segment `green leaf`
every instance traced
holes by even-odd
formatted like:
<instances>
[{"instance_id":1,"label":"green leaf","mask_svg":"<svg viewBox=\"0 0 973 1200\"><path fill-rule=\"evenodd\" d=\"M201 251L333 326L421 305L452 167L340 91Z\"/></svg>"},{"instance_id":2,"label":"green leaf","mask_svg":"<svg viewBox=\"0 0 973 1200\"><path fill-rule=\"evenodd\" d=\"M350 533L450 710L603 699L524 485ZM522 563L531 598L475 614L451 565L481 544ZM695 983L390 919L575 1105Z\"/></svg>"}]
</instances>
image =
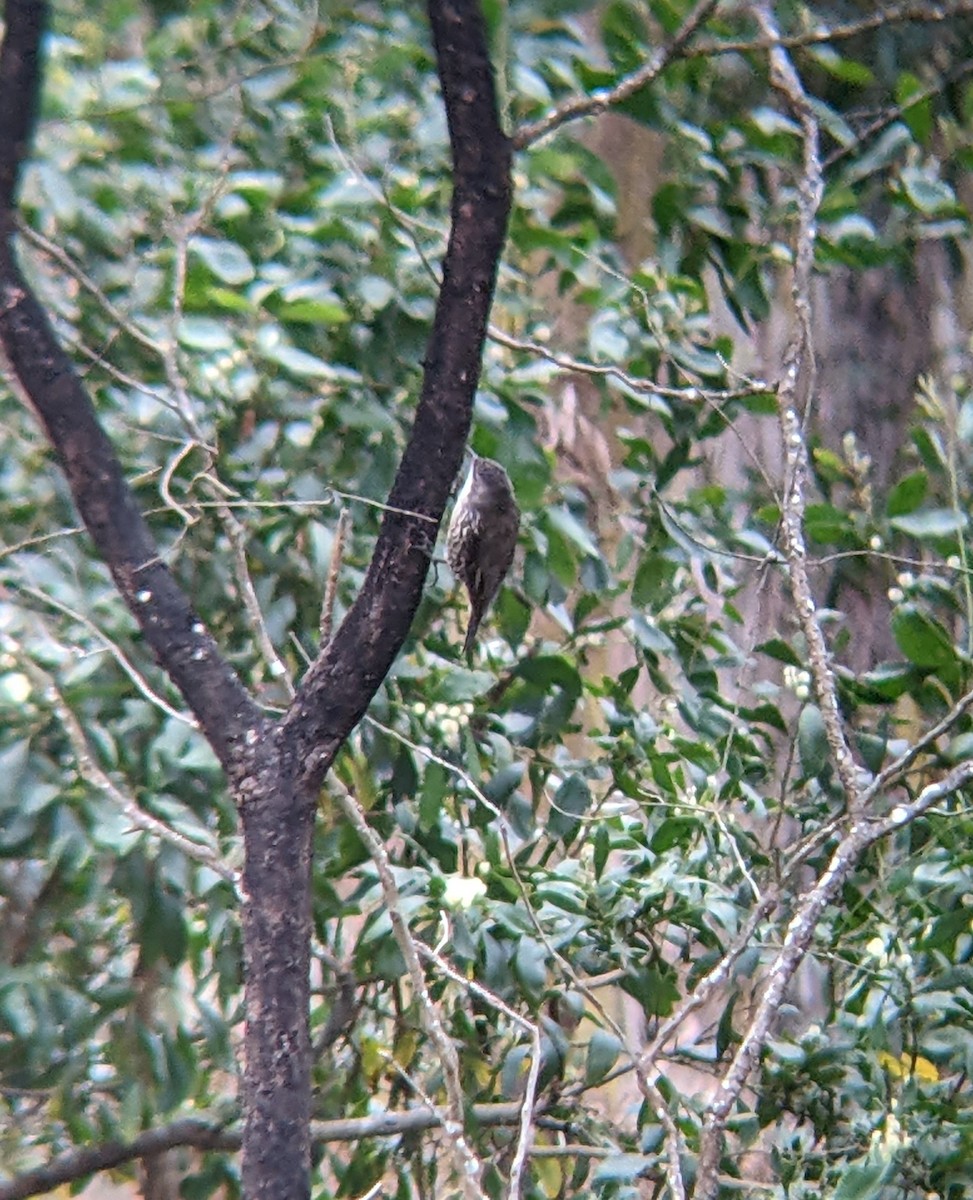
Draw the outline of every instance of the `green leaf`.
<instances>
[{"instance_id":1,"label":"green leaf","mask_svg":"<svg viewBox=\"0 0 973 1200\"><path fill-rule=\"evenodd\" d=\"M234 340L229 330L225 324L213 318L198 316L185 316L179 323L177 334L180 343L188 348L210 351L226 350L234 347Z\"/></svg>"},{"instance_id":2,"label":"green leaf","mask_svg":"<svg viewBox=\"0 0 973 1200\"><path fill-rule=\"evenodd\" d=\"M913 136L919 143L928 143L932 135L934 127L934 113L932 101L923 82L911 72L905 71L900 76L896 84L895 99L903 110L902 116Z\"/></svg>"},{"instance_id":3,"label":"green leaf","mask_svg":"<svg viewBox=\"0 0 973 1200\"><path fill-rule=\"evenodd\" d=\"M737 1038L733 1028L733 1012L739 994L735 992L725 1006L719 1021L716 1034L715 1047L717 1060L722 1059L727 1050Z\"/></svg>"},{"instance_id":4,"label":"green leaf","mask_svg":"<svg viewBox=\"0 0 973 1200\"><path fill-rule=\"evenodd\" d=\"M600 1161L592 1176L592 1184L596 1186L609 1183L620 1184L633 1183L644 1172L655 1166L657 1161L655 1157L636 1154L615 1154Z\"/></svg>"},{"instance_id":5,"label":"green leaf","mask_svg":"<svg viewBox=\"0 0 973 1200\"><path fill-rule=\"evenodd\" d=\"M547 982L546 950L541 943L530 937L525 936L520 939L514 959L514 968L521 983L528 992L537 998L544 990Z\"/></svg>"},{"instance_id":6,"label":"green leaf","mask_svg":"<svg viewBox=\"0 0 973 1200\"><path fill-rule=\"evenodd\" d=\"M609 1073L619 1058L622 1047L617 1036L605 1030L596 1029L588 1043L585 1066L585 1081L588 1085L597 1083Z\"/></svg>"},{"instance_id":7,"label":"green leaf","mask_svg":"<svg viewBox=\"0 0 973 1200\"><path fill-rule=\"evenodd\" d=\"M920 667L934 669L953 665L956 661L956 649L950 636L940 622L912 604L902 604L892 614L892 632L898 647L908 661Z\"/></svg>"},{"instance_id":8,"label":"green leaf","mask_svg":"<svg viewBox=\"0 0 973 1200\"><path fill-rule=\"evenodd\" d=\"M833 1200L869 1200L882 1194L882 1186L891 1173L894 1163L888 1159L853 1163L845 1168L840 1181L833 1194Z\"/></svg>"},{"instance_id":9,"label":"green leaf","mask_svg":"<svg viewBox=\"0 0 973 1200\"><path fill-rule=\"evenodd\" d=\"M568 840L575 835L579 825L579 819L587 813L591 806L591 795L589 786L582 776L573 773L560 785L551 801L551 811L548 823L548 830L556 837L562 840Z\"/></svg>"},{"instance_id":10,"label":"green leaf","mask_svg":"<svg viewBox=\"0 0 973 1200\"><path fill-rule=\"evenodd\" d=\"M593 865L596 880L600 880L607 862L611 847L611 839L609 831L606 825L600 823L596 828L594 836L594 854Z\"/></svg>"},{"instance_id":11,"label":"green leaf","mask_svg":"<svg viewBox=\"0 0 973 1200\"><path fill-rule=\"evenodd\" d=\"M805 523L808 536L814 541L822 545L850 546L859 540L854 526L848 512L833 505L822 503L808 505L805 514Z\"/></svg>"},{"instance_id":12,"label":"green leaf","mask_svg":"<svg viewBox=\"0 0 973 1200\"><path fill-rule=\"evenodd\" d=\"M925 471L918 470L907 475L902 479L891 489L886 505L886 513L891 518L913 513L919 506L925 498L928 487L928 477Z\"/></svg>"},{"instance_id":13,"label":"green leaf","mask_svg":"<svg viewBox=\"0 0 973 1200\"><path fill-rule=\"evenodd\" d=\"M330 365L317 357L295 347L283 344L267 347L264 353L265 358L278 364L295 377L309 379L334 379L334 370Z\"/></svg>"},{"instance_id":14,"label":"green leaf","mask_svg":"<svg viewBox=\"0 0 973 1200\"><path fill-rule=\"evenodd\" d=\"M964 530L968 524L967 514L944 508L893 516L890 522L891 526L907 535L921 540L950 537Z\"/></svg>"},{"instance_id":15,"label":"green leaf","mask_svg":"<svg viewBox=\"0 0 973 1200\"><path fill-rule=\"evenodd\" d=\"M755 647L756 651L765 654L770 657L785 664L799 668L803 668L805 664L788 643L779 638L771 638Z\"/></svg>"},{"instance_id":16,"label":"green leaf","mask_svg":"<svg viewBox=\"0 0 973 1200\"><path fill-rule=\"evenodd\" d=\"M798 719L798 749L803 775L807 778L815 778L824 770L829 758L829 747L823 719L820 710L816 705L808 703L802 709Z\"/></svg>"},{"instance_id":17,"label":"green leaf","mask_svg":"<svg viewBox=\"0 0 973 1200\"><path fill-rule=\"evenodd\" d=\"M198 236L189 240L189 251L201 259L212 274L223 283L236 286L250 282L255 277L255 270L249 257L242 247L233 242Z\"/></svg>"},{"instance_id":18,"label":"green leaf","mask_svg":"<svg viewBox=\"0 0 973 1200\"><path fill-rule=\"evenodd\" d=\"M689 816L674 816L665 819L653 835L650 842L650 848L654 853L661 854L677 845L688 849L702 825L698 818Z\"/></svg>"},{"instance_id":19,"label":"green leaf","mask_svg":"<svg viewBox=\"0 0 973 1200\"><path fill-rule=\"evenodd\" d=\"M595 558L600 557L600 552L589 531L568 509L562 506L555 506L547 510L546 516L552 527L559 531L565 539L571 542L583 553Z\"/></svg>"},{"instance_id":20,"label":"green leaf","mask_svg":"<svg viewBox=\"0 0 973 1200\"><path fill-rule=\"evenodd\" d=\"M874 81L874 72L866 65L838 54L832 46L808 46L808 55L833 77L852 86L865 87Z\"/></svg>"},{"instance_id":21,"label":"green leaf","mask_svg":"<svg viewBox=\"0 0 973 1200\"><path fill-rule=\"evenodd\" d=\"M426 767L423 776L423 782L419 805L419 821L421 829L430 830L438 821L443 799L449 788L449 776L445 768L440 763L430 762Z\"/></svg>"},{"instance_id":22,"label":"green leaf","mask_svg":"<svg viewBox=\"0 0 973 1200\"><path fill-rule=\"evenodd\" d=\"M900 180L904 194L917 211L925 215L951 214L957 210L957 202L955 194L951 186L927 170L917 166L906 166L900 173Z\"/></svg>"}]
</instances>

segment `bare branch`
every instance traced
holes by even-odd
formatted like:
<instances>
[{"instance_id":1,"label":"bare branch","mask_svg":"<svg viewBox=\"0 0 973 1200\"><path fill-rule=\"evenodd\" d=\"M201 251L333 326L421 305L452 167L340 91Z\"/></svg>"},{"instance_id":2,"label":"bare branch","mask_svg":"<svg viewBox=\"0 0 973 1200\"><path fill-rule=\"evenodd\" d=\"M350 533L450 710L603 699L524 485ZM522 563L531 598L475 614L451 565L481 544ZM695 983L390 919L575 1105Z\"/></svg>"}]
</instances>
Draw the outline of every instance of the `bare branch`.
<instances>
[{"instance_id":1,"label":"bare branch","mask_svg":"<svg viewBox=\"0 0 973 1200\"><path fill-rule=\"evenodd\" d=\"M160 1153L178 1146L187 1146L205 1150L239 1148L240 1134L227 1134L217 1125L191 1118L176 1121L168 1125L143 1132L128 1142L110 1141L65 1153L57 1157L45 1166L26 1171L7 1182L0 1182L0 1200L19 1200L53 1191L60 1186L143 1157Z\"/></svg>"},{"instance_id":2,"label":"bare branch","mask_svg":"<svg viewBox=\"0 0 973 1200\"><path fill-rule=\"evenodd\" d=\"M775 889L765 889L762 899L749 914L745 923L716 964L706 973L693 990L659 1026L653 1039L640 1056L639 1063L641 1069L650 1079L655 1076L654 1064L666 1045L690 1016L701 1008L728 979L735 964L750 945L759 926L771 913L779 901L779 895Z\"/></svg>"},{"instance_id":3,"label":"bare branch","mask_svg":"<svg viewBox=\"0 0 973 1200\"><path fill-rule=\"evenodd\" d=\"M334 535L330 562L325 587L319 624L320 647L325 648L330 641L332 634L335 602L347 535L350 524L350 516L347 509L343 508L339 515Z\"/></svg>"},{"instance_id":4,"label":"bare branch","mask_svg":"<svg viewBox=\"0 0 973 1200\"><path fill-rule=\"evenodd\" d=\"M866 806L875 798L883 793L910 768L919 756L931 749L937 740L952 728L973 704L973 689L962 696L943 718L924 733L901 755L882 770L862 794L862 805Z\"/></svg>"},{"instance_id":5,"label":"bare branch","mask_svg":"<svg viewBox=\"0 0 973 1200\"><path fill-rule=\"evenodd\" d=\"M599 115L622 102L653 82L671 62L682 54L686 44L717 7L718 0L700 0L670 41L655 51L647 63L611 88L601 89L590 95L574 97L558 105L538 121L522 126L514 135L512 141L515 149L523 149L554 131L567 122L583 117Z\"/></svg>"},{"instance_id":6,"label":"bare branch","mask_svg":"<svg viewBox=\"0 0 973 1200\"><path fill-rule=\"evenodd\" d=\"M97 762L80 722L53 678L29 658L21 655L20 663L37 688L51 699L55 711L73 749L79 774L92 786L108 795L131 822L133 826L173 846L186 856L213 871L238 891L239 887L239 875L230 868L216 850L177 831L165 822L142 809L134 800L121 791Z\"/></svg>"},{"instance_id":7,"label":"bare branch","mask_svg":"<svg viewBox=\"0 0 973 1200\"><path fill-rule=\"evenodd\" d=\"M481 1184L482 1167L464 1133L464 1101L459 1061L455 1046L443 1026L438 1010L429 993L417 946L402 912L401 899L384 845L368 824L364 811L353 797L339 784L332 789L342 810L362 840L376 868L396 942L403 956L419 1007L420 1017L440 1057L448 1105L444 1127L453 1158L456 1179L463 1195L472 1200L486 1200Z\"/></svg>"},{"instance_id":8,"label":"bare branch","mask_svg":"<svg viewBox=\"0 0 973 1200\"><path fill-rule=\"evenodd\" d=\"M860 787L837 700L836 681L807 574L807 554L804 540L805 484L809 472L807 451L799 408L802 391L809 404L814 392L814 362L811 313L811 291L817 215L823 194L818 124L814 109L787 52L779 46L779 30L770 4L760 3L753 11L767 40L775 45L770 52L770 78L800 121L803 138L803 167L798 183L798 213L792 287L794 310L793 328L784 356L782 377L778 387L778 408L785 458L785 475L781 520L781 536L796 616L805 639L809 664L831 754L844 791L849 812L860 810ZM829 866L790 923L781 949L772 965L754 1018L708 1109L701 1136L696 1193L697 1200L712 1200L719 1188L719 1164L727 1118L766 1039L783 995L806 951L818 919L835 890L857 862L861 851L857 836L851 833L841 841Z\"/></svg>"},{"instance_id":9,"label":"bare branch","mask_svg":"<svg viewBox=\"0 0 973 1200\"><path fill-rule=\"evenodd\" d=\"M119 644L102 631L99 626L82 613L45 592L33 587L11 582L10 588L72 619L89 631L104 647L115 660L143 698L166 715L194 729L200 728L194 718L174 707L162 696L157 693L145 677L131 661Z\"/></svg>"},{"instance_id":10,"label":"bare branch","mask_svg":"<svg viewBox=\"0 0 973 1200\"><path fill-rule=\"evenodd\" d=\"M785 98L800 122L803 138L803 167L798 183L798 225L796 233L792 288L794 326L784 355L781 378L777 389L778 409L785 460L785 472L781 518L781 536L796 618L806 641L808 661L829 747L849 808L859 800L858 775L844 731L830 655L817 616L817 608L809 582L804 534L805 486L810 471L800 407L802 393L810 404L814 391L815 373L811 311L811 284L814 261L817 215L824 189L819 149L819 128L815 111L786 51L777 46L770 53L771 83ZM767 38L778 39L780 35L770 6L757 6L754 11Z\"/></svg>"},{"instance_id":11,"label":"bare branch","mask_svg":"<svg viewBox=\"0 0 973 1200\"><path fill-rule=\"evenodd\" d=\"M530 353L566 371L597 377L611 377L637 393L691 401L703 399L717 403L764 394L770 390L770 385L763 381L756 381L743 387L730 389L709 389L693 384L677 388L628 374L614 363L596 364L554 351L537 342L512 336L492 325L489 330L489 339L507 348Z\"/></svg>"},{"instance_id":12,"label":"bare branch","mask_svg":"<svg viewBox=\"0 0 973 1200\"><path fill-rule=\"evenodd\" d=\"M599 116L656 80L673 59L679 58L687 42L714 10L720 0L701 0L665 45L660 47L647 62L611 88L603 88L588 96L574 96L562 102L539 120L521 126L513 136L513 149L521 150L558 129L569 121L575 121L582 116Z\"/></svg>"},{"instance_id":13,"label":"bare branch","mask_svg":"<svg viewBox=\"0 0 973 1200\"><path fill-rule=\"evenodd\" d=\"M500 1012L530 1035L532 1040L531 1061L523 1097L520 1103L520 1127L517 1145L509 1173L507 1194L510 1200L517 1200L520 1194L523 1170L532 1147L535 1102L541 1063L541 1044L539 1027L505 1003L502 999L489 989L454 970L439 953L417 941L416 947L420 956L434 963L442 973L465 990L478 997Z\"/></svg>"},{"instance_id":14,"label":"bare branch","mask_svg":"<svg viewBox=\"0 0 973 1200\"><path fill-rule=\"evenodd\" d=\"M241 1131L195 1118L185 1118L139 1134L128 1142L110 1141L59 1155L46 1165L22 1173L7 1182L0 1182L0 1200L27 1200L101 1171L113 1169L138 1159L182 1146L211 1151L238 1151L241 1144ZM401 1136L443 1126L447 1117L440 1111L423 1107L409 1110L378 1112L365 1117L335 1119L312 1123L312 1142L317 1145ZM518 1124L521 1114L521 1104L517 1102L472 1105L473 1118L483 1127L504 1127ZM598 1156L599 1150L584 1146L556 1147L558 1152ZM541 1117L537 1122L551 1129L563 1129L563 1122ZM531 1153L550 1155L556 1148L540 1147Z\"/></svg>"},{"instance_id":15,"label":"bare branch","mask_svg":"<svg viewBox=\"0 0 973 1200\"><path fill-rule=\"evenodd\" d=\"M824 161L825 168L829 168L860 150L864 143L879 134L899 120L913 108L942 93L973 73L973 59L968 59L942 75L937 82L915 92L900 104L892 106L864 128L851 140L834 150Z\"/></svg>"},{"instance_id":16,"label":"bare branch","mask_svg":"<svg viewBox=\"0 0 973 1200\"><path fill-rule=\"evenodd\" d=\"M934 805L973 781L973 760L968 760L955 768L940 780L927 786L912 803L895 807L887 816L880 819L858 817L838 844L826 869L810 892L802 900L789 924L780 949L771 967L751 1022L707 1112L701 1144L697 1187L693 1200L714 1200L718 1187L717 1170L725 1121L738 1098L775 1019L795 972L811 942L823 912L853 871L865 850L876 842L915 820Z\"/></svg>"},{"instance_id":17,"label":"bare branch","mask_svg":"<svg viewBox=\"0 0 973 1200\"><path fill-rule=\"evenodd\" d=\"M721 40L702 40L684 49L682 58L709 57L727 53L744 53L764 51L777 47L788 49L825 44L846 40L899 23L940 23L960 16L973 14L973 0L956 0L952 3L937 5L923 1L916 3L906 3L880 8L864 17L830 26L820 25L816 28L792 35L751 39Z\"/></svg>"}]
</instances>

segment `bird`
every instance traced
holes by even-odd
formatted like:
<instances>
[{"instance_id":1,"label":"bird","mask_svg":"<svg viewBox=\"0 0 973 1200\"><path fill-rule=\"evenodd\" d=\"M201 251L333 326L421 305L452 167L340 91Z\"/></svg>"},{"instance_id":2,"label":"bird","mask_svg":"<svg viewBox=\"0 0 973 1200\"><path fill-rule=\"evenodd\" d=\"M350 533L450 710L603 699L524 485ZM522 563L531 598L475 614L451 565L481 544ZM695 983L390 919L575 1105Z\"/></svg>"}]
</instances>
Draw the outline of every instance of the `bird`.
<instances>
[{"instance_id":1,"label":"bird","mask_svg":"<svg viewBox=\"0 0 973 1200\"><path fill-rule=\"evenodd\" d=\"M491 459L474 455L469 471L457 497L448 528L446 540L447 561L453 573L466 586L470 603L470 616L463 649L464 656L470 658L478 629L513 561L519 529L520 514L509 477L503 467Z\"/></svg>"}]
</instances>

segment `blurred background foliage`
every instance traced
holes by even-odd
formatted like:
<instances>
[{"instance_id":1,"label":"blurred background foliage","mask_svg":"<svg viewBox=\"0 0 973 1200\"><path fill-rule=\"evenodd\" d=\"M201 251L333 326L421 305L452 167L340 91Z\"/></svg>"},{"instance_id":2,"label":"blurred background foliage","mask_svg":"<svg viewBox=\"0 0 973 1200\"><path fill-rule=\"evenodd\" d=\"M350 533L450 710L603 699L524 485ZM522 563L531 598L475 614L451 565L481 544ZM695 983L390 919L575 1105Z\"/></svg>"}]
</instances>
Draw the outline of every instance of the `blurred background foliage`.
<instances>
[{"instance_id":1,"label":"blurred background foliage","mask_svg":"<svg viewBox=\"0 0 973 1200\"><path fill-rule=\"evenodd\" d=\"M822 870L840 799L775 543L780 460L772 385L785 315L801 131L769 86L765 53L715 45L758 41L757 25L735 9L710 20L686 55L604 121L569 125L515 156L515 204L476 408L472 446L508 468L524 515L520 554L470 669L459 660L461 606L446 565L436 562L410 641L335 770L386 840L413 930L543 1031L543 1098L565 1132L539 1131L529 1197L658 1195L663 1133L632 1082L631 1055L729 947L768 887L782 894L718 996L663 1054L661 1084L691 1149L714 1076L744 1029L754 988L794 904ZM448 222L450 163L428 32L419 10L374 4L57 2L43 113L23 197L22 256L83 376L168 561L239 672L271 710L287 703L280 667L296 677L316 651L321 597L341 510L349 514L336 617L360 583L417 396ZM0 388L0 974L0 1177L101 1138L126 1138L185 1113L233 1119L242 1000L237 898L220 872L133 824L125 798L222 862L239 866L237 825L214 759L152 661L79 526L54 459L29 411ZM822 358L845 325L867 398L847 416L823 387L809 428L815 472L806 531L846 720L863 769L876 772L972 687L969 169L973 166L971 19L894 23L793 49L821 122L827 186L818 227ZM969 804L962 795L870 852L825 919L753 1085L732 1116L726 1195L964 1197L973 1185L973 937ZM436 1098L441 1090L366 849L323 796L315 863L315 1115L324 1120ZM496 3L486 5L505 121L511 130L638 67L689 11L685 0ZM520 1097L530 1041L509 1017L435 972L433 996L460 1051L470 1104ZM436 1137L410 1136L320 1149L315 1196L438 1196ZM165 1195L237 1194L234 1155L174 1155ZM966 716L922 755L889 806L973 753L973 726ZM779 4L783 31L798 36L875 13L871 4ZM835 290L873 281L886 323L840 314ZM499 1197L514 1136L485 1126L477 1134ZM889 360L889 335L920 346L920 372ZM892 411L881 369L900 375L911 402ZM890 453L869 434L894 418ZM626 173L647 163L647 189Z\"/></svg>"}]
</instances>

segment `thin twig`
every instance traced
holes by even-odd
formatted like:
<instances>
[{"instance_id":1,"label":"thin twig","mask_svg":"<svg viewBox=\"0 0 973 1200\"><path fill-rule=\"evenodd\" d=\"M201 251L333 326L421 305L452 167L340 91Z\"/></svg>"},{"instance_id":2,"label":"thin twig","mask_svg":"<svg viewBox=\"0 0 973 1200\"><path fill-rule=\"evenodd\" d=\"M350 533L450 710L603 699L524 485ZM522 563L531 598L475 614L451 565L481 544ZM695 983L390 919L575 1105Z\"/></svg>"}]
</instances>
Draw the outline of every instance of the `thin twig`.
<instances>
[{"instance_id":1,"label":"thin twig","mask_svg":"<svg viewBox=\"0 0 973 1200\"><path fill-rule=\"evenodd\" d=\"M745 1084L797 969L811 942L821 916L856 866L865 850L894 831L912 822L934 805L973 781L973 760L968 760L952 770L940 780L927 786L912 803L896 806L886 817L876 820L859 816L838 844L825 871L798 907L789 924L780 949L771 967L751 1022L706 1114L700 1148L698 1178L694 1200L714 1200L719 1184L717 1173L724 1125Z\"/></svg>"},{"instance_id":2,"label":"thin twig","mask_svg":"<svg viewBox=\"0 0 973 1200\"><path fill-rule=\"evenodd\" d=\"M25 671L39 689L50 697L53 707L73 749L79 773L88 783L109 796L136 828L148 833L173 846L190 858L211 870L230 884L239 896L239 878L214 848L206 846L175 830L165 822L142 809L133 799L122 792L97 762L79 721L53 678L25 655L20 661Z\"/></svg>"},{"instance_id":3,"label":"thin twig","mask_svg":"<svg viewBox=\"0 0 973 1200\"><path fill-rule=\"evenodd\" d=\"M513 149L523 149L567 123L585 116L599 115L628 98L654 81L671 61L681 54L686 44L717 7L718 0L701 0L691 12L673 37L664 45L654 52L647 63L612 87L599 90L590 95L573 97L556 106L543 118L520 127L512 137Z\"/></svg>"},{"instance_id":4,"label":"thin twig","mask_svg":"<svg viewBox=\"0 0 973 1200\"><path fill-rule=\"evenodd\" d=\"M439 1013L429 993L416 944L402 912L401 899L385 846L369 825L364 811L351 794L336 781L331 793L367 848L377 873L396 942L403 956L419 1007L421 1019L440 1057L447 1100L447 1116L444 1127L454 1162L454 1169L463 1195L471 1200L486 1200L481 1183L483 1168L464 1132L464 1099L458 1054L440 1019Z\"/></svg>"},{"instance_id":5,"label":"thin twig","mask_svg":"<svg viewBox=\"0 0 973 1200\"><path fill-rule=\"evenodd\" d=\"M105 649L110 653L141 695L149 702L168 716L194 729L199 729L199 724L193 716L177 709L155 691L148 681L129 659L120 646L84 614L52 596L32 586L12 580L7 582L11 589L31 598L79 623L101 642Z\"/></svg>"},{"instance_id":6,"label":"thin twig","mask_svg":"<svg viewBox=\"0 0 973 1200\"><path fill-rule=\"evenodd\" d=\"M815 110L787 53L778 46L770 52L771 82L792 108L801 124L803 139L803 166L798 183L798 227L796 232L792 290L795 317L793 330L784 354L782 376L777 388L779 417L785 460L785 476L780 526L795 614L805 639L809 666L831 755L849 807L856 805L859 799L858 774L845 733L837 696L836 681L807 573L807 553L804 535L805 485L809 475L808 454L799 406L802 391L810 405L815 382L811 302L817 216L823 194L823 180L819 149L819 127ZM767 38L777 38L780 34L770 7L757 6L754 11Z\"/></svg>"},{"instance_id":7,"label":"thin twig","mask_svg":"<svg viewBox=\"0 0 973 1200\"><path fill-rule=\"evenodd\" d=\"M532 354L564 370L574 373L615 378L632 391L641 394L656 394L663 397L691 401L699 399L720 403L767 393L771 388L767 382L759 380L740 388L728 389L708 389L695 384L677 387L660 384L628 373L614 363L599 364L577 359L569 355L553 351L542 344L531 340L515 337L491 325L488 332L491 340L507 348Z\"/></svg>"},{"instance_id":8,"label":"thin twig","mask_svg":"<svg viewBox=\"0 0 973 1200\"><path fill-rule=\"evenodd\" d=\"M411 739L393 728L382 723L370 715L365 715L363 721L430 761L442 767L461 781L469 790L478 802L500 821L503 828L507 828L510 824L500 809L486 795L464 768L438 755L427 747Z\"/></svg>"},{"instance_id":9,"label":"thin twig","mask_svg":"<svg viewBox=\"0 0 973 1200\"><path fill-rule=\"evenodd\" d=\"M332 549L319 622L320 648L323 649L330 643L333 629L334 608L344 551L344 547L350 523L350 513L345 507L339 513L333 539Z\"/></svg>"},{"instance_id":10,"label":"thin twig","mask_svg":"<svg viewBox=\"0 0 973 1200\"><path fill-rule=\"evenodd\" d=\"M56 263L96 300L114 324L144 348L161 358L162 349L157 341L122 313L99 287L61 247L27 224L23 217L17 216L16 225L19 234Z\"/></svg>"},{"instance_id":11,"label":"thin twig","mask_svg":"<svg viewBox=\"0 0 973 1200\"><path fill-rule=\"evenodd\" d=\"M460 974L437 952L417 941L416 946L420 956L434 963L440 971L458 985L487 1003L530 1034L532 1042L531 1061L521 1106L520 1128L516 1150L510 1168L507 1193L509 1200L517 1200L521 1190L522 1176L527 1157L532 1148L534 1110L541 1063L541 1048L540 1031L537 1024L524 1017L488 988Z\"/></svg>"},{"instance_id":12,"label":"thin twig","mask_svg":"<svg viewBox=\"0 0 973 1200\"><path fill-rule=\"evenodd\" d=\"M720 40L701 40L685 48L681 54L682 58L707 57L729 53L745 53L766 51L776 47L792 49L852 39L866 33L900 23L937 23L973 13L973 0L957 0L952 4L935 6L926 0L920 2L901 4L876 10L865 17L831 26L820 25L813 29L796 34L750 39Z\"/></svg>"},{"instance_id":13,"label":"thin twig","mask_svg":"<svg viewBox=\"0 0 973 1200\"><path fill-rule=\"evenodd\" d=\"M900 104L894 105L858 132L853 139L838 147L828 155L824 161L824 167L828 169L859 151L864 143L873 138L898 121L910 110L943 93L946 89L954 86L973 72L973 59L969 59L954 67L935 82L915 92Z\"/></svg>"},{"instance_id":14,"label":"thin twig","mask_svg":"<svg viewBox=\"0 0 973 1200\"><path fill-rule=\"evenodd\" d=\"M27 1200L31 1197L51 1192L61 1186L165 1150L185 1146L208 1150L237 1151L241 1144L241 1130L218 1123L194 1118L181 1118L169 1124L143 1131L128 1141L108 1141L61 1153L45 1165L31 1169L0 1183L0 1200ZM447 1118L441 1111L417 1108L400 1111L380 1111L364 1116L311 1122L311 1141L316 1146L409 1135L442 1126ZM516 1125L520 1119L522 1105L518 1102L473 1104L472 1116L481 1127L503 1127ZM575 1146L531 1148L532 1156L548 1156L558 1153L597 1157L604 1153L598 1148ZM537 1122L546 1128L561 1131L566 1127L563 1121L541 1116Z\"/></svg>"},{"instance_id":15,"label":"thin twig","mask_svg":"<svg viewBox=\"0 0 973 1200\"><path fill-rule=\"evenodd\" d=\"M906 772L920 755L928 749L960 719L973 703L973 689L964 694L943 718L928 730L901 755L880 772L862 794L862 805L866 806L877 796L888 789L891 784Z\"/></svg>"},{"instance_id":16,"label":"thin twig","mask_svg":"<svg viewBox=\"0 0 973 1200\"><path fill-rule=\"evenodd\" d=\"M273 643L252 579L247 558L247 531L228 505L219 504L217 509L232 547L237 584L250 627L253 631L262 657L272 678L281 683L289 700L293 699L295 693L294 684L287 667Z\"/></svg>"}]
</instances>

